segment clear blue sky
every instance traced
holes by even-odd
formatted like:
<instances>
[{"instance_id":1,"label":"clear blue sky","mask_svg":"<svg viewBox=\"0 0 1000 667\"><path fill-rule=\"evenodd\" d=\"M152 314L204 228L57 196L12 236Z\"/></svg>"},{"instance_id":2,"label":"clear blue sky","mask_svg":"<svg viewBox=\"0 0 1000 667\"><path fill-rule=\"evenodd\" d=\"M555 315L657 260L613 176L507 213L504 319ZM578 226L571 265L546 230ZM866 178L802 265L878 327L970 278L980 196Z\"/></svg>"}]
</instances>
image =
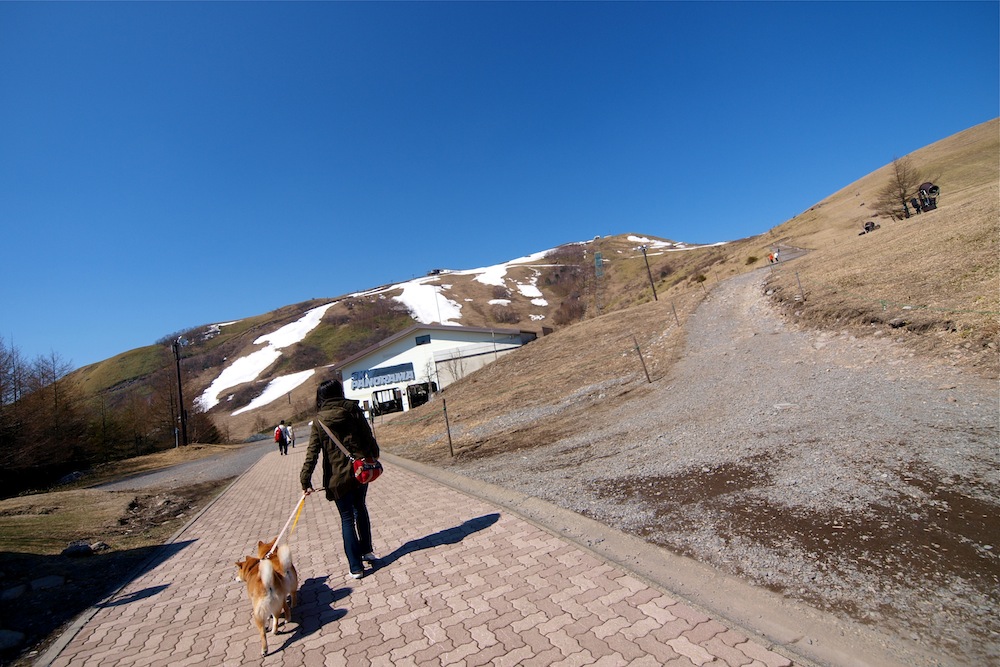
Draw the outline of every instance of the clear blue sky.
<instances>
[{"instance_id":1,"label":"clear blue sky","mask_svg":"<svg viewBox=\"0 0 1000 667\"><path fill-rule=\"evenodd\" d=\"M0 336L30 360L54 352L77 368L150 343L182 328L252 316L307 299L331 297L425 274L430 268L474 269L597 235L633 232L691 243L720 242L762 233L896 157L1000 115L1000 19L997 2L405 3L0 2L0 217L5 255Z\"/></svg>"}]
</instances>

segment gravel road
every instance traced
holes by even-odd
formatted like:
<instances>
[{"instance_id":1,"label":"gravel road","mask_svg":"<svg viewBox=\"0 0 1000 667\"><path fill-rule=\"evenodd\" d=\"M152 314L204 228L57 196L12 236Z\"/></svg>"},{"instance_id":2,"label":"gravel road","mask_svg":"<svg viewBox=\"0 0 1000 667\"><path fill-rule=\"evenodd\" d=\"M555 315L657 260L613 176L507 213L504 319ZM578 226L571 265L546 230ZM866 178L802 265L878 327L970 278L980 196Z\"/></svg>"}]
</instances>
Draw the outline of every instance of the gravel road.
<instances>
[{"instance_id":1,"label":"gravel road","mask_svg":"<svg viewBox=\"0 0 1000 667\"><path fill-rule=\"evenodd\" d=\"M265 454L275 450L276 445L268 440L231 451L225 451L218 454L176 465L157 471L139 474L93 487L109 491L144 490L182 486L233 478L245 472Z\"/></svg>"},{"instance_id":2,"label":"gravel road","mask_svg":"<svg viewBox=\"0 0 1000 667\"><path fill-rule=\"evenodd\" d=\"M959 368L920 359L885 335L858 338L847 332L800 331L773 310L766 295L766 271L756 271L719 284L689 322L686 352L668 377L633 393L627 402L609 406L594 402L588 427L551 445L457 463L454 471L542 498L830 612L868 624L917 643L940 658L929 664L1000 664L1000 506L1000 389L997 382L971 375Z\"/></svg>"}]
</instances>

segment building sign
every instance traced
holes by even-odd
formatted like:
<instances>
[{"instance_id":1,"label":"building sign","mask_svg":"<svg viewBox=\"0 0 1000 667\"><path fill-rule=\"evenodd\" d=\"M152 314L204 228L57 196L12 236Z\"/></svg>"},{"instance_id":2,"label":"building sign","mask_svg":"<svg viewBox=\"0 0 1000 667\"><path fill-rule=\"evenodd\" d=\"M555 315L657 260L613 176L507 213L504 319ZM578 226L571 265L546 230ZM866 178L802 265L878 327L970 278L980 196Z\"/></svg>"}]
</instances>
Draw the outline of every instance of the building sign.
<instances>
[{"instance_id":1,"label":"building sign","mask_svg":"<svg viewBox=\"0 0 1000 667\"><path fill-rule=\"evenodd\" d=\"M415 381L415 374L412 362L389 367L375 368L351 373L351 388L355 391L368 388Z\"/></svg>"}]
</instances>

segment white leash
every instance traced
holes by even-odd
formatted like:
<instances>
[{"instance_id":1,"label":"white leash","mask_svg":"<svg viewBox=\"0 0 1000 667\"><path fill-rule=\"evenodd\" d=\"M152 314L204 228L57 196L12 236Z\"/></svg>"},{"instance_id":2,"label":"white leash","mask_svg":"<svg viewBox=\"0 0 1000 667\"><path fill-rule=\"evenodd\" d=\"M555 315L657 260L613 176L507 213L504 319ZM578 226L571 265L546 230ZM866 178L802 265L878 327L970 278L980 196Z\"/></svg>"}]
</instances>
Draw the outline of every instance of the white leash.
<instances>
[{"instance_id":1,"label":"white leash","mask_svg":"<svg viewBox=\"0 0 1000 667\"><path fill-rule=\"evenodd\" d=\"M304 492L292 513L281 530L278 536L275 540L271 548L264 557L266 559L270 557L276 550L285 532L295 519L296 523L307 494Z\"/></svg>"}]
</instances>

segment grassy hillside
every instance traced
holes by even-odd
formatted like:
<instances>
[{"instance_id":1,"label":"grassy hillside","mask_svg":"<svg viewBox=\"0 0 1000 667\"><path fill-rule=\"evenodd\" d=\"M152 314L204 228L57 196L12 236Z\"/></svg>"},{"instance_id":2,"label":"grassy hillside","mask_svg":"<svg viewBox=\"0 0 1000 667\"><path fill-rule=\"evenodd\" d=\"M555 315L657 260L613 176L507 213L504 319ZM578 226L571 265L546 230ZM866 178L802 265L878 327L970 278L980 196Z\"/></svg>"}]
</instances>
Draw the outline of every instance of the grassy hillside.
<instances>
[{"instance_id":1,"label":"grassy hillside","mask_svg":"<svg viewBox=\"0 0 1000 667\"><path fill-rule=\"evenodd\" d=\"M998 366L997 344L1000 322L1000 122L993 120L913 153L910 157L923 176L942 187L937 209L901 221L879 220L881 228L870 234L858 235L864 220L873 219L869 208L875 192L889 177L887 166L832 195L795 219L773 230L773 235L787 243L811 249L810 255L793 270L781 270L774 278L775 296L795 319L814 326L833 327L852 325L864 333L894 336L921 352L954 362L971 364L987 375L996 376Z\"/></svg>"},{"instance_id":2,"label":"grassy hillside","mask_svg":"<svg viewBox=\"0 0 1000 667\"><path fill-rule=\"evenodd\" d=\"M803 326L890 337L910 347L916 354L963 366L988 377L998 377L1000 331L1000 121L994 120L932 145L910 156L925 177L942 187L938 208L903 221L879 220L880 230L859 236L864 222L873 218L869 203L889 177L887 167L868 175L765 234L712 248L649 257L660 300L653 302L643 258L614 239L598 241L612 258L608 272L614 276L604 294L605 313L555 332L445 390L455 449L462 456L475 456L548 442L553 437L580 430L592 401L627 400L629 393L647 391L645 372L661 378L683 347L682 323L713 285L726 277L768 265L766 257L771 248L802 248L808 251L791 264L770 264L768 286L791 320ZM442 438L443 417L439 401L377 425L380 440L390 451L423 461L445 461L449 456L448 442ZM511 405L534 407L533 415L512 424L501 407ZM638 361L637 342L647 367Z\"/></svg>"}]
</instances>

